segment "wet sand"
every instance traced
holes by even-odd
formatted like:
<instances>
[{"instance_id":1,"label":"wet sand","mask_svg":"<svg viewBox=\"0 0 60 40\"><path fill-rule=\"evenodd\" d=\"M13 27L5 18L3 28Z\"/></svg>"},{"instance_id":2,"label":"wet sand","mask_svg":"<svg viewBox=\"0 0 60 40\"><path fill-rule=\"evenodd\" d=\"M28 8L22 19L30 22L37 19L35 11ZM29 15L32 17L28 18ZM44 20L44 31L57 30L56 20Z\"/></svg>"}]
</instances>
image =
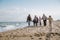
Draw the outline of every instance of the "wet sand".
<instances>
[{"instance_id":1,"label":"wet sand","mask_svg":"<svg viewBox=\"0 0 60 40\"><path fill-rule=\"evenodd\" d=\"M21 28L14 30L4 32L0 32L0 40L50 40L48 39L53 40L60 40L60 20L58 23L58 21L54 21L56 22L53 22L51 34L49 29L51 28L47 25L48 26L35 26L27 27L20 29Z\"/></svg>"}]
</instances>

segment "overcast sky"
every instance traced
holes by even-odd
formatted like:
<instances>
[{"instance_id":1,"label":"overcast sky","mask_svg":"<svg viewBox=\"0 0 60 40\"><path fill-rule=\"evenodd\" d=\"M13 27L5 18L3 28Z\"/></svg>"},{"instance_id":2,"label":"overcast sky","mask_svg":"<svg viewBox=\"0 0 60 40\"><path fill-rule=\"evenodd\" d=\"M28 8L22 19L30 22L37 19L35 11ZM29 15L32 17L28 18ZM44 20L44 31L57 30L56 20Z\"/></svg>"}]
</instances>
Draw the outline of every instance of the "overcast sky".
<instances>
[{"instance_id":1,"label":"overcast sky","mask_svg":"<svg viewBox=\"0 0 60 40\"><path fill-rule=\"evenodd\" d=\"M25 21L28 14L32 14L31 15L33 19L34 15L41 16L44 14L48 17L49 15L53 15L51 16L55 19L60 19L60 0L0 0L0 20L1 22L6 21Z\"/></svg>"}]
</instances>

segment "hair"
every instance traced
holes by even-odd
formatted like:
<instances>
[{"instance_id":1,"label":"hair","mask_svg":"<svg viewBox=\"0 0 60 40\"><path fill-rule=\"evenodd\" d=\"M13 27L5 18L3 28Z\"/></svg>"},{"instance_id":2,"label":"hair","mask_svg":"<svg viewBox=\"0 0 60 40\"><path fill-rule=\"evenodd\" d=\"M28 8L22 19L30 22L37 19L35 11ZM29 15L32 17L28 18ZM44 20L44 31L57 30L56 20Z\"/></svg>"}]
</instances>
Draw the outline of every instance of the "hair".
<instances>
[{"instance_id":1,"label":"hair","mask_svg":"<svg viewBox=\"0 0 60 40\"><path fill-rule=\"evenodd\" d=\"M51 17L51 15L48 16Z\"/></svg>"}]
</instances>

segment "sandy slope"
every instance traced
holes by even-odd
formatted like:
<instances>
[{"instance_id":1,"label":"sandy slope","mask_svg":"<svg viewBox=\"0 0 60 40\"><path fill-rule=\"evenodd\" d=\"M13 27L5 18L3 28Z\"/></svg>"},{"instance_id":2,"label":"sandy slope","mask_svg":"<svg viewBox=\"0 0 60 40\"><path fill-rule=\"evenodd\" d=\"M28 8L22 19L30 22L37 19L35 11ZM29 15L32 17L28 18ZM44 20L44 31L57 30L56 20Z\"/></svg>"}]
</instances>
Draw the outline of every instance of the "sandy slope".
<instances>
[{"instance_id":1,"label":"sandy slope","mask_svg":"<svg viewBox=\"0 0 60 40\"><path fill-rule=\"evenodd\" d=\"M50 40L60 40L60 27L59 29L60 26L58 24L60 23L56 22L53 22L52 28L52 32L50 33L49 31L50 27L48 25L46 26L33 27L28 27L20 29L12 30L13 31L1 32L0 35L0 40L46 40L50 38ZM50 34L50 35L49 36L49 34Z\"/></svg>"}]
</instances>

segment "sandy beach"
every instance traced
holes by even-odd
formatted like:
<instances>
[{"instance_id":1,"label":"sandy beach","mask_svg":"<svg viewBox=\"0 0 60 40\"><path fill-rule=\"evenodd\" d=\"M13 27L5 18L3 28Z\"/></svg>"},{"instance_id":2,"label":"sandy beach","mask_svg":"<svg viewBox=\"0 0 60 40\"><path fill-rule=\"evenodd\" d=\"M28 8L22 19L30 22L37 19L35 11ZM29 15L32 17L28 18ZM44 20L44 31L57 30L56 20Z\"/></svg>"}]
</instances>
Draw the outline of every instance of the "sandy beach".
<instances>
[{"instance_id":1,"label":"sandy beach","mask_svg":"<svg viewBox=\"0 0 60 40\"><path fill-rule=\"evenodd\" d=\"M54 23L53 21L52 28L51 34L49 30L51 29L50 28L47 24L47 26L33 26L29 27L21 28L14 30L4 32L0 32L0 40L50 40L48 39L53 40L60 40L60 21L55 21Z\"/></svg>"}]
</instances>

